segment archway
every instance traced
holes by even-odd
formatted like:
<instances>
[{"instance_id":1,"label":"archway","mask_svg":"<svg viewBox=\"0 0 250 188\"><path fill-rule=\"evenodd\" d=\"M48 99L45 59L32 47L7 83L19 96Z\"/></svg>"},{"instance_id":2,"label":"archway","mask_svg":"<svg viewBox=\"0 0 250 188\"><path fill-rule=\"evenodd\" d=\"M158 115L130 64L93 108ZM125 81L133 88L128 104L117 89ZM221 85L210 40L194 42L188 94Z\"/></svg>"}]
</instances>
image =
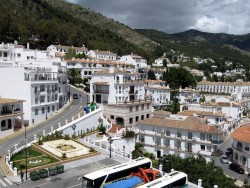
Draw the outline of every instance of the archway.
<instances>
[{"instance_id":1,"label":"archway","mask_svg":"<svg viewBox=\"0 0 250 188\"><path fill-rule=\"evenodd\" d=\"M120 117L117 117L116 119L116 123L117 125L121 125L124 126L124 119Z\"/></svg>"}]
</instances>

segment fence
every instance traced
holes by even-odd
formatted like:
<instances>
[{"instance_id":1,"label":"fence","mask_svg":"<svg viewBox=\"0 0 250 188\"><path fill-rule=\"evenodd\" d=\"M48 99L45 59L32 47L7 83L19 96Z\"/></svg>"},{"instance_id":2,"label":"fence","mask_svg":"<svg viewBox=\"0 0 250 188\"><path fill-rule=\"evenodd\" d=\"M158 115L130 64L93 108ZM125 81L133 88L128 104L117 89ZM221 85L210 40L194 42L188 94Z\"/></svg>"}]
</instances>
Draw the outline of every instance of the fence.
<instances>
[{"instance_id":1,"label":"fence","mask_svg":"<svg viewBox=\"0 0 250 188\"><path fill-rule=\"evenodd\" d=\"M72 119L68 120L66 119L64 123L58 123L58 125L51 126L50 128L46 128L41 132L39 134L35 134L32 136L27 136L25 141L25 139L17 144L16 144L7 151L6 160L5 159L6 164L13 173L15 175L17 175L17 167L16 169L13 165L13 162L11 162L11 158L12 156L20 151L25 148L28 147L34 143L37 142L40 137L45 136L49 134L53 134L57 129L61 129L64 127L71 126L72 122L78 120L82 120L82 117L86 116L88 114L94 113L98 110L102 110L96 106L92 111L91 108L89 113L87 113L84 111L81 112L77 115L72 117Z\"/></svg>"}]
</instances>

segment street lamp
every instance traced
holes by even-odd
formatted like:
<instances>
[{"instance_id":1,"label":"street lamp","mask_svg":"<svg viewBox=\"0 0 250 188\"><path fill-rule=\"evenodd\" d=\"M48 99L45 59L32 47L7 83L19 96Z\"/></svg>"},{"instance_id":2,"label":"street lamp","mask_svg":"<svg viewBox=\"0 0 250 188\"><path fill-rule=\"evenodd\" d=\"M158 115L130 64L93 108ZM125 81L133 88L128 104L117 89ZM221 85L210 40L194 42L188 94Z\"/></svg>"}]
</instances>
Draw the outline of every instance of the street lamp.
<instances>
[{"instance_id":1,"label":"street lamp","mask_svg":"<svg viewBox=\"0 0 250 188\"><path fill-rule=\"evenodd\" d=\"M68 82L68 86L69 90L68 88L68 93L69 103L70 101L70 89L69 80Z\"/></svg>"},{"instance_id":2,"label":"street lamp","mask_svg":"<svg viewBox=\"0 0 250 188\"><path fill-rule=\"evenodd\" d=\"M108 141L110 145L110 159L111 157L111 145L113 141L112 137L110 136L108 139Z\"/></svg>"},{"instance_id":3,"label":"street lamp","mask_svg":"<svg viewBox=\"0 0 250 188\"><path fill-rule=\"evenodd\" d=\"M27 172L27 167L28 163L27 158L27 138L26 125L24 125L25 127L25 167L26 181L28 179Z\"/></svg>"},{"instance_id":4,"label":"street lamp","mask_svg":"<svg viewBox=\"0 0 250 188\"><path fill-rule=\"evenodd\" d=\"M72 128L74 132L74 138L75 140L75 136L76 132L75 134L76 125L74 124L73 123Z\"/></svg>"}]
</instances>

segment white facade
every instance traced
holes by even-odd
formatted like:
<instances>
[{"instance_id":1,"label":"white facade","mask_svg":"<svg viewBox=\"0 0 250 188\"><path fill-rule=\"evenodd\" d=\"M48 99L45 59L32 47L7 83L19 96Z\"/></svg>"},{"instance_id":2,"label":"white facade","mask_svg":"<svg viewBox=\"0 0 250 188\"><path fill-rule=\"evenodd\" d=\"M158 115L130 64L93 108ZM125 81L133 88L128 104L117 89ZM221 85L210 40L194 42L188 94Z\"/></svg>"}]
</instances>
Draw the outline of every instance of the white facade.
<instances>
[{"instance_id":1,"label":"white facade","mask_svg":"<svg viewBox=\"0 0 250 188\"><path fill-rule=\"evenodd\" d=\"M66 46L63 45L50 45L47 49L48 55L53 56L51 57L55 57L56 55L56 53L58 53L62 55L63 57L67 51L68 52L69 49L74 49L77 55L78 54L87 54L88 50L85 46L84 48L84 44L83 47Z\"/></svg>"},{"instance_id":2,"label":"white facade","mask_svg":"<svg viewBox=\"0 0 250 188\"><path fill-rule=\"evenodd\" d=\"M108 70L94 73L90 82L90 91L91 101L93 101L97 103L112 104L123 103L127 101L145 100L144 78L142 77L147 75L144 74L127 72L126 70L123 70L111 68Z\"/></svg>"},{"instance_id":3,"label":"white facade","mask_svg":"<svg viewBox=\"0 0 250 188\"><path fill-rule=\"evenodd\" d=\"M4 138L3 137L11 134L16 131L17 131L23 127L24 126L23 115L23 100L12 99L6 98L1 98L0 96L0 126L1 124L0 133L0 138Z\"/></svg>"},{"instance_id":4,"label":"white facade","mask_svg":"<svg viewBox=\"0 0 250 188\"><path fill-rule=\"evenodd\" d=\"M186 89L179 88L178 94L177 94L176 98L178 98L180 104L193 103L199 103L200 97L200 92L194 89L190 88L184 88Z\"/></svg>"},{"instance_id":5,"label":"white facade","mask_svg":"<svg viewBox=\"0 0 250 188\"><path fill-rule=\"evenodd\" d=\"M250 171L250 138L250 126L248 125L244 126L242 126L236 130L232 133L233 143L232 142L233 155L232 160L240 165L249 173Z\"/></svg>"},{"instance_id":6,"label":"white facade","mask_svg":"<svg viewBox=\"0 0 250 188\"><path fill-rule=\"evenodd\" d=\"M67 72L66 63L60 61L60 59L47 56L47 52L27 49L21 46L10 44L2 44L0 47L0 94L2 97L15 98L21 99L25 101L23 105L24 116L24 120L28 122L28 124L36 124L43 121L54 113L67 102L68 98Z\"/></svg>"},{"instance_id":7,"label":"white facade","mask_svg":"<svg viewBox=\"0 0 250 188\"><path fill-rule=\"evenodd\" d=\"M135 55L125 55L121 57L120 61L123 62L128 62L128 63L133 65L133 67L134 65L136 69L141 68L147 68L147 60L142 58L141 56Z\"/></svg>"},{"instance_id":8,"label":"white facade","mask_svg":"<svg viewBox=\"0 0 250 188\"><path fill-rule=\"evenodd\" d=\"M156 61L151 65L157 67L161 67L165 65L163 63L164 61L165 60L167 64L171 63L169 59L170 58L159 58L154 60Z\"/></svg>"},{"instance_id":9,"label":"white facade","mask_svg":"<svg viewBox=\"0 0 250 188\"><path fill-rule=\"evenodd\" d=\"M90 50L87 54L90 58L104 60L116 61L117 59L117 55L109 51L104 51L94 50Z\"/></svg>"},{"instance_id":10,"label":"white facade","mask_svg":"<svg viewBox=\"0 0 250 188\"><path fill-rule=\"evenodd\" d=\"M217 152L217 144L223 140L223 133L218 129L205 124L200 121L194 117L188 116L168 115L164 115L161 117L151 118L141 121L137 123L138 131L137 142L143 144L145 150L151 153L154 153L157 158L161 157L164 154L177 154L183 157L187 157L193 155L203 155L207 161L211 161L211 156L213 152Z\"/></svg>"}]
</instances>

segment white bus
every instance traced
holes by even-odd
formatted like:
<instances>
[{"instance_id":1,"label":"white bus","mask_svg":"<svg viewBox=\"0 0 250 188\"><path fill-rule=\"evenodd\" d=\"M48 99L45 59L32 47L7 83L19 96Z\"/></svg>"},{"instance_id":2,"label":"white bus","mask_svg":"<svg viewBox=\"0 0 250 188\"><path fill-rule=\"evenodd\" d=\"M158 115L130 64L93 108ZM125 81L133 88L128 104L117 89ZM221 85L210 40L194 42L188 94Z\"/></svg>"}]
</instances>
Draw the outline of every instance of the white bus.
<instances>
[{"instance_id":1,"label":"white bus","mask_svg":"<svg viewBox=\"0 0 250 188\"><path fill-rule=\"evenodd\" d=\"M137 187L139 188L187 188L188 186L188 181L187 174L178 171L174 171L174 172L169 173L159 178L148 183L144 184L140 186Z\"/></svg>"},{"instance_id":2,"label":"white bus","mask_svg":"<svg viewBox=\"0 0 250 188\"><path fill-rule=\"evenodd\" d=\"M117 181L122 178L130 176L133 171L134 173L138 172L139 168L144 168L149 169L147 168L152 168L152 161L148 158L141 157L130 161L126 163L119 164L114 166L103 169L93 172L87 174L82 177L82 183L84 188L101 188L103 187L105 183Z\"/></svg>"}]
</instances>

